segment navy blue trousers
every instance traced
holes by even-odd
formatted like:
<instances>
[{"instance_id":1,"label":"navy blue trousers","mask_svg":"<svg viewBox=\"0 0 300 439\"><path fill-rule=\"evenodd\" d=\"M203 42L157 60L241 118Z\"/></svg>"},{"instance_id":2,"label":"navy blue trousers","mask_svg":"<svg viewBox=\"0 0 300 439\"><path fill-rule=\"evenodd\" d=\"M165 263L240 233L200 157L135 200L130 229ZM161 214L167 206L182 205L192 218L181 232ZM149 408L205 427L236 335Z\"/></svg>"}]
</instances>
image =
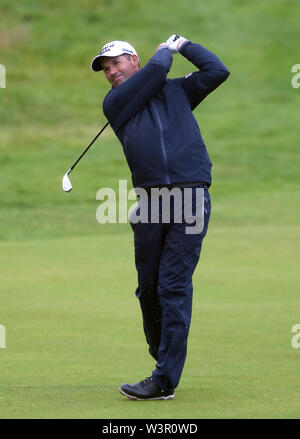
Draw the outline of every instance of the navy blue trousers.
<instances>
[{"instance_id":1,"label":"navy blue trousers","mask_svg":"<svg viewBox=\"0 0 300 439\"><path fill-rule=\"evenodd\" d=\"M138 222L134 227L135 261L138 278L138 287L135 293L140 303L143 320L143 326L150 353L157 361L155 369L152 373L152 378L163 389L175 389L179 383L187 353L187 343L192 311L192 301L193 289L192 276L199 260L203 239L207 231L210 215L211 207L208 189L204 187L204 205L202 209L204 220L203 230L196 234L186 234L186 227L192 225L186 223L184 219L179 223L175 222L171 209L170 223L163 223L160 214L158 223L149 223ZM193 197L193 213L196 213L196 198ZM193 196L196 188L192 188Z\"/></svg>"}]
</instances>

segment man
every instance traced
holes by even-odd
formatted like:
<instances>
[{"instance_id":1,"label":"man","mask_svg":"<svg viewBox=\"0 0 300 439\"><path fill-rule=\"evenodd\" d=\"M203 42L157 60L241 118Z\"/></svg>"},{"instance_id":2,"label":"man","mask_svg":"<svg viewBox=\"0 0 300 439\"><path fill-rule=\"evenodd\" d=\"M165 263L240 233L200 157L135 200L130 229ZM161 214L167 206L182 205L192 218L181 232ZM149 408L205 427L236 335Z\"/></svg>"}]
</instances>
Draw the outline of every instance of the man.
<instances>
[{"instance_id":1,"label":"man","mask_svg":"<svg viewBox=\"0 0 300 439\"><path fill-rule=\"evenodd\" d=\"M156 361L156 366L150 377L135 384L123 384L119 389L121 393L134 400L172 399L182 373L187 351L187 341L191 318L193 286L192 276L199 259L203 239L207 231L210 214L210 198L208 189L211 184L211 163L198 126L192 112L202 100L228 77L229 71L215 55L204 47L178 35L172 35L166 42L159 45L156 52L145 66L141 68L136 50L127 42L115 41L106 44L92 62L92 71L103 71L112 88L103 101L103 111L122 145L132 176L133 185L136 191L143 189L149 194L155 188L170 190L177 189L182 196L182 212L185 205L185 191L189 191L192 212L201 217L202 227L198 233L186 233L186 226L191 223L185 218L176 222L176 212L172 212L168 222L163 221L164 201L160 202L158 209L158 221L151 221L154 206L150 198L146 201L149 221L140 221L132 225L134 230L135 258L138 280L136 295L140 302L144 330L150 353ZM179 53L197 67L197 71L183 78L167 79L174 53ZM204 196L199 200L197 195L200 191Z\"/></svg>"}]
</instances>

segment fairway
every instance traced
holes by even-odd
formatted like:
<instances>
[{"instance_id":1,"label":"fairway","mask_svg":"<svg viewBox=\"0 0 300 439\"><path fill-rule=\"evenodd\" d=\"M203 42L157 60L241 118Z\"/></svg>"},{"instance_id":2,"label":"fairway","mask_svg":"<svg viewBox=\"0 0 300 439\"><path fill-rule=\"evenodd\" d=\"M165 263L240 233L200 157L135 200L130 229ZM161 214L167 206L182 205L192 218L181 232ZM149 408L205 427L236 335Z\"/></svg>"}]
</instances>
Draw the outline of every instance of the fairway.
<instances>
[{"instance_id":1,"label":"fairway","mask_svg":"<svg viewBox=\"0 0 300 439\"><path fill-rule=\"evenodd\" d=\"M2 0L0 19L0 65L4 66L6 88L0 89L0 333L0 418L144 419L299 418L300 347L292 343L294 325L300 325L299 286L300 235L299 110L300 88L292 87L292 66L299 64L299 28L300 4L298 0L251 1L217 0L208 3L191 0L187 4L177 0L139 2L135 0L71 0L20 1ZM107 128L71 173L72 190L69 194L62 191L62 177L105 123L102 102L110 87L102 73L91 72L90 62L105 43L116 39L128 41L137 49L142 67L146 64L160 43L176 32L216 53L231 73L228 79L193 111L212 162L212 213L199 264L194 275L193 309L186 364L173 401L133 402L119 393L118 387L125 382L133 383L150 376L156 364L148 353L143 331L139 303L134 293L137 286L132 232L128 224L98 224L95 213L100 203L95 197L100 188L118 189L120 179L128 182L128 192L132 188L131 177L121 146L111 127ZM196 69L178 53L173 58L169 78L183 77Z\"/></svg>"},{"instance_id":2,"label":"fairway","mask_svg":"<svg viewBox=\"0 0 300 439\"><path fill-rule=\"evenodd\" d=\"M19 243L1 243L2 291L2 308L7 334L7 348L1 350L1 418L171 418L284 418L297 417L300 400L298 370L300 350L293 349L291 343L291 328L298 320L298 277L296 267L300 254L299 247L294 244L299 239L300 227L293 226L284 233L277 227L212 228L194 277L194 305L187 360L182 379L173 401L141 403L130 401L118 393L119 384L147 376L155 364L147 352L142 329L138 302L134 295L136 277L133 269L132 234L128 233L117 236L60 239ZM280 252L273 251L275 242Z\"/></svg>"}]
</instances>

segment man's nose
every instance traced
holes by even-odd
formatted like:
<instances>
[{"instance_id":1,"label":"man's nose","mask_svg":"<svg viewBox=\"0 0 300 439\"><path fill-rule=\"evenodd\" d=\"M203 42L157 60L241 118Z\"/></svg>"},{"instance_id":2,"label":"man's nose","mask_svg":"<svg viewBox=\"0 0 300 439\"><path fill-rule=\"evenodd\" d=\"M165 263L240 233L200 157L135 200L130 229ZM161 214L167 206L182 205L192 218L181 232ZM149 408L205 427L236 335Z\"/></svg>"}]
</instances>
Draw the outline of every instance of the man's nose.
<instances>
[{"instance_id":1,"label":"man's nose","mask_svg":"<svg viewBox=\"0 0 300 439\"><path fill-rule=\"evenodd\" d=\"M113 65L110 69L110 75L112 76L116 74L117 72L117 68L114 66Z\"/></svg>"}]
</instances>

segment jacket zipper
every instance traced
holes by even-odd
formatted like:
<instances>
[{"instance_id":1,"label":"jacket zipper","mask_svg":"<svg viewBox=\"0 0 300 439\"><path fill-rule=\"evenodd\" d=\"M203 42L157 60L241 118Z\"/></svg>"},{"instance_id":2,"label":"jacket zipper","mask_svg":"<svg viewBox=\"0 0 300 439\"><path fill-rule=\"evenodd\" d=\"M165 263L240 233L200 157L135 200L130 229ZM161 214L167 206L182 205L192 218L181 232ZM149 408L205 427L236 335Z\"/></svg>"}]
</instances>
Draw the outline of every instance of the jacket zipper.
<instances>
[{"instance_id":1,"label":"jacket zipper","mask_svg":"<svg viewBox=\"0 0 300 439\"><path fill-rule=\"evenodd\" d=\"M171 183L170 178L168 163L166 148L164 139L163 134L163 128L161 120L158 112L156 108L155 104L152 103L152 106L157 119L158 124L160 132L161 145L163 157L166 167L167 171L166 174L166 184L170 184Z\"/></svg>"}]
</instances>

